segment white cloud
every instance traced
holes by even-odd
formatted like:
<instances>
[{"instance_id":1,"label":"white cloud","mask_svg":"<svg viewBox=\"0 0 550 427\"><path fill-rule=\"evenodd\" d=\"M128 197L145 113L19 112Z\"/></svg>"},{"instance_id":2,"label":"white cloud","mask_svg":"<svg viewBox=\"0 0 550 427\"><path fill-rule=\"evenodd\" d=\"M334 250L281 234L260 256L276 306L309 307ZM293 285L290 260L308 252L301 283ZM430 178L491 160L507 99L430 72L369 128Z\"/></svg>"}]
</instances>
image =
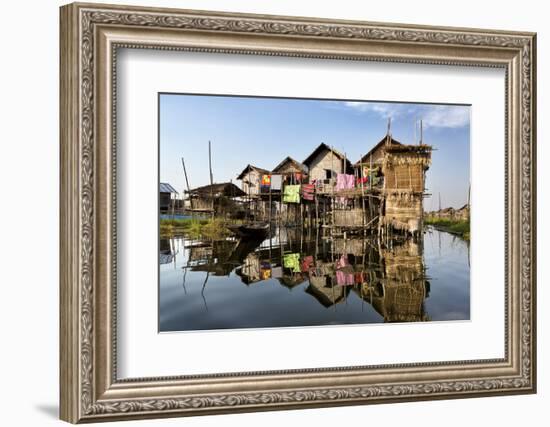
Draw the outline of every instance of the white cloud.
<instances>
[{"instance_id":1,"label":"white cloud","mask_svg":"<svg viewBox=\"0 0 550 427\"><path fill-rule=\"evenodd\" d=\"M394 118L403 114L406 112L406 105L404 104L383 103L367 102L362 102L348 101L342 103L345 107L353 109L359 112L372 112L377 114L384 118L388 118L390 117Z\"/></svg>"},{"instance_id":2,"label":"white cloud","mask_svg":"<svg viewBox=\"0 0 550 427\"><path fill-rule=\"evenodd\" d=\"M406 117L404 118L414 121L422 119L425 128L459 128L468 125L470 120L470 107L466 106L446 105L411 104L407 103L388 103L347 101L341 102L335 101L331 107L351 109L359 113L373 113L384 119L391 118L393 119Z\"/></svg>"},{"instance_id":3,"label":"white cloud","mask_svg":"<svg viewBox=\"0 0 550 427\"><path fill-rule=\"evenodd\" d=\"M425 111L418 116L422 118L423 123L426 127L457 128L463 127L469 124L470 118L470 107L464 106L449 106L439 105L437 106L433 106L425 107Z\"/></svg>"}]
</instances>

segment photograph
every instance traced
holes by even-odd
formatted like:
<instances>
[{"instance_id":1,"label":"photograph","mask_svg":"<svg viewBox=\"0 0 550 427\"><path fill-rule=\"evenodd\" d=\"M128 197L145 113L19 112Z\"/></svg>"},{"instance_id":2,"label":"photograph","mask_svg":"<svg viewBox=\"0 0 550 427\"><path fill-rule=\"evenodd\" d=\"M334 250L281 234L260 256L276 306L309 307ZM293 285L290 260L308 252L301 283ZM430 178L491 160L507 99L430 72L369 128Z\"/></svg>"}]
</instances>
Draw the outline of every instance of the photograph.
<instances>
[{"instance_id":1,"label":"photograph","mask_svg":"<svg viewBox=\"0 0 550 427\"><path fill-rule=\"evenodd\" d=\"M209 94L158 93L159 196L159 279L158 332L403 323L403 322L470 321L470 195L470 105L417 103L375 100L345 100Z\"/></svg>"},{"instance_id":2,"label":"photograph","mask_svg":"<svg viewBox=\"0 0 550 427\"><path fill-rule=\"evenodd\" d=\"M255 426L260 415L278 425L284 413L322 414L321 424L330 425L322 408L332 407L340 421L345 406L367 405L376 422L387 422L387 403L415 425L425 424L423 401L437 401L433 419L447 419L453 405L464 405L462 426L477 416L468 399L495 396L482 405L513 424L536 419L542 407L536 396L539 365L537 327L546 311L539 309L537 247L549 240L537 238L537 190L541 171L537 167L537 117L545 116L537 97L540 37L534 30L544 27L541 12L523 21L516 10L495 15L494 7L456 8L450 16L447 8L392 7L382 4L330 10L307 6L207 5L202 6L71 3L49 16L41 9L35 14L60 30L38 32L54 39L51 49L32 49L60 73L58 84L41 85L57 97L44 111L46 126L29 126L28 113L6 141L21 139L21 130L33 130L41 150L48 125L59 133L59 145L50 155L9 156L31 161L31 169L58 164L59 209L51 209L56 224L39 230L58 233L58 261L44 258L59 276L59 292L46 292L58 302L34 299L53 316L34 306L28 331L36 333L37 319L52 319L59 350L31 376L38 381L45 374L57 376L51 386L60 419L74 424L133 420L158 424L161 418L211 416L248 417ZM514 396L529 405L525 407L490 403ZM35 413L53 412L50 401L39 401ZM55 201L55 192L41 191L38 196ZM18 83L14 106L23 105ZM25 179L20 167L7 175ZM19 320L18 304L7 317ZM58 101L59 120L49 118ZM30 413L20 404L12 413ZM36 69L35 56L27 68Z\"/></svg>"}]
</instances>

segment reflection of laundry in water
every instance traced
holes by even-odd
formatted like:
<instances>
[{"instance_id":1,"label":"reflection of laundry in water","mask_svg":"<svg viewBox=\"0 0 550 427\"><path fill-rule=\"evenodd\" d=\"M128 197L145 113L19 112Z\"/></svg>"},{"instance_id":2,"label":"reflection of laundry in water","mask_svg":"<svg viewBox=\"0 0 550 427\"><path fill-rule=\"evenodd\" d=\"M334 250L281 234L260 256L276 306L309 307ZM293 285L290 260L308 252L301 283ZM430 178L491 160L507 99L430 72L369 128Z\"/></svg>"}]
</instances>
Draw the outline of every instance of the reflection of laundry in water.
<instances>
[{"instance_id":1,"label":"reflection of laundry in water","mask_svg":"<svg viewBox=\"0 0 550 427\"><path fill-rule=\"evenodd\" d=\"M266 280L270 278L271 278L271 269L261 269L260 274L261 281L262 280Z\"/></svg>"},{"instance_id":2,"label":"reflection of laundry in water","mask_svg":"<svg viewBox=\"0 0 550 427\"><path fill-rule=\"evenodd\" d=\"M336 268L342 268L346 267L350 265L346 254L343 254L336 262Z\"/></svg>"},{"instance_id":3,"label":"reflection of laundry in water","mask_svg":"<svg viewBox=\"0 0 550 427\"><path fill-rule=\"evenodd\" d=\"M281 266L277 266L279 267L273 267L271 271L271 277L277 279L282 278L283 276L283 271Z\"/></svg>"},{"instance_id":4,"label":"reflection of laundry in water","mask_svg":"<svg viewBox=\"0 0 550 427\"><path fill-rule=\"evenodd\" d=\"M283 260L283 264L284 268L290 269L293 272L297 272L295 273L301 272L300 263L299 258L300 260L300 254L298 253L294 253L292 254L288 254L284 255Z\"/></svg>"},{"instance_id":5,"label":"reflection of laundry in water","mask_svg":"<svg viewBox=\"0 0 550 427\"><path fill-rule=\"evenodd\" d=\"M272 273L271 265L269 262L263 261L262 261L260 265L260 277L262 280L266 280L270 278Z\"/></svg>"},{"instance_id":6,"label":"reflection of laundry in water","mask_svg":"<svg viewBox=\"0 0 550 427\"><path fill-rule=\"evenodd\" d=\"M346 272L342 270L337 270L336 273L336 280L338 285L341 286L353 285L355 284L354 279L354 274L349 272Z\"/></svg>"},{"instance_id":7,"label":"reflection of laundry in water","mask_svg":"<svg viewBox=\"0 0 550 427\"><path fill-rule=\"evenodd\" d=\"M313 256L309 255L311 256L306 256L306 257L302 259L301 266L301 271L303 272L307 272L312 268L313 264L314 261Z\"/></svg>"}]
</instances>

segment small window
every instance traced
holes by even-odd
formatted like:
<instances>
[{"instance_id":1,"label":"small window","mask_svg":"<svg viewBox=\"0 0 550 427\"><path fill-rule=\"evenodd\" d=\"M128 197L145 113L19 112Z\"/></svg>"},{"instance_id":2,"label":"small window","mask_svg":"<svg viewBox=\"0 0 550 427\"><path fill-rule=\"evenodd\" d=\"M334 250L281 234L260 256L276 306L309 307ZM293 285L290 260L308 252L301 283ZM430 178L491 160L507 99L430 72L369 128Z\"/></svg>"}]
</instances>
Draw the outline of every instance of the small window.
<instances>
[{"instance_id":1,"label":"small window","mask_svg":"<svg viewBox=\"0 0 550 427\"><path fill-rule=\"evenodd\" d=\"M333 171L329 169L325 169L325 179L329 179L333 178Z\"/></svg>"}]
</instances>

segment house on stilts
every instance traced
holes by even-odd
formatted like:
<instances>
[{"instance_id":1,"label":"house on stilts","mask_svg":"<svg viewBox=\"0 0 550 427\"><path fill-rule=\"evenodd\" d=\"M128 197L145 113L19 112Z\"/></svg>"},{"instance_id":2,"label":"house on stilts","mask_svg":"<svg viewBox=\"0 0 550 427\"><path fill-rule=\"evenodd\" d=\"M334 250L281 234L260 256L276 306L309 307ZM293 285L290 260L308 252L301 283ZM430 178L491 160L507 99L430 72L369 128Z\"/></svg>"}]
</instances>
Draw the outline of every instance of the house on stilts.
<instances>
[{"instance_id":1,"label":"house on stilts","mask_svg":"<svg viewBox=\"0 0 550 427\"><path fill-rule=\"evenodd\" d=\"M240 192L247 201L244 205L249 217L259 220L324 227L337 233L352 232L387 234L396 233L419 234L423 226L423 199L425 195L425 175L431 163L431 146L424 144L421 139L420 144L404 144L394 139L388 126L388 133L353 164L345 154L324 143L319 144L301 163L288 156L270 170L248 164L236 178L242 181Z\"/></svg>"}]
</instances>

